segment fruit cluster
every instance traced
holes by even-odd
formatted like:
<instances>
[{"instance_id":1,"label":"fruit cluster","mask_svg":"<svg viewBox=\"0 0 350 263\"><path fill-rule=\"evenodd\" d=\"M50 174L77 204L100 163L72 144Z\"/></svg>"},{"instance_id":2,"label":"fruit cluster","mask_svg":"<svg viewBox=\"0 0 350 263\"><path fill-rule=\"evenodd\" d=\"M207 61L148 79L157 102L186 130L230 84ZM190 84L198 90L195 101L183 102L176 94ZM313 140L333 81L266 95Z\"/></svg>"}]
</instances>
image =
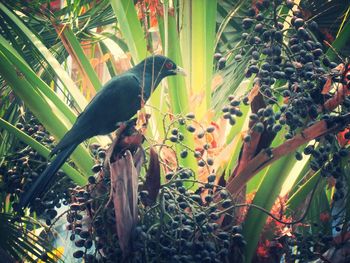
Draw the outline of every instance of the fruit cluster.
<instances>
[{"instance_id":1,"label":"fruit cluster","mask_svg":"<svg viewBox=\"0 0 350 263\"><path fill-rule=\"evenodd\" d=\"M333 98L339 96L338 91L343 85L349 85L349 81L343 73L344 69L340 69L337 63L330 61L324 52L325 47L314 37L312 32L318 29L317 22L304 20L302 12L292 0L284 1L279 0L271 1L265 0L256 2L256 7L249 10L246 17L242 20L242 27L247 31L242 34L243 41L235 58L236 62L245 61L248 57L249 63L245 74L247 78L253 78L253 89L241 99L244 104L252 103L252 112L250 116L250 129L244 138L245 143L250 143L252 131L265 135L269 134L269 145L276 136L284 136L286 140L291 139L303 130L319 121L324 120L331 122L334 117L345 115L350 112L350 99L346 97L332 108L328 102ZM338 130L317 139L304 149L301 149L295 153L296 160L302 160L303 154L312 156L310 168L315 171L320 169L323 176L331 176L337 179L339 187L345 179L342 173L340 163L348 155L348 151L344 145L339 144L337 137ZM239 112L240 99L230 95L228 105L224 106L222 110L224 118L229 120L230 124L235 124L235 118ZM333 198L338 199L345 195L340 191ZM345 134L345 140L350 140L350 132Z\"/></svg>"},{"instance_id":2,"label":"fruit cluster","mask_svg":"<svg viewBox=\"0 0 350 263\"><path fill-rule=\"evenodd\" d=\"M155 260L162 262L173 260L187 262L223 262L228 255L233 256L240 262L242 255L242 251L246 243L242 235L240 226L226 224L225 229L221 228L218 222L223 214L232 214L234 206L229 194L222 188L214 183L216 176L213 174L209 175L206 182L200 183L193 180L193 172L186 168L180 168L175 172L171 172L166 175L166 182L161 186L157 200L152 205L148 201L148 193L145 189L139 192L139 203L138 208L139 220L131 236L131 257L137 262L147 262ZM109 200L110 179L107 173L102 168L105 156L104 150L100 148L96 151L100 163L93 167L94 176L89 177L89 183L85 188L77 187L72 190L72 200L67 216L68 228L71 232L70 238L78 249L73 253L73 258L83 258L87 262L111 262L123 256L119 243L116 228L115 210ZM184 186L195 182L202 186L195 192L191 191ZM215 197L220 195L220 199Z\"/></svg>"},{"instance_id":3,"label":"fruit cluster","mask_svg":"<svg viewBox=\"0 0 350 263\"><path fill-rule=\"evenodd\" d=\"M240 98L236 96L230 96L228 104L222 108L223 115L231 124L235 124L235 114L240 105L240 100L245 104L251 103L251 109L249 130L244 137L245 145L250 146L252 134L259 133L264 140L259 146L263 144L268 149L276 136L291 140L305 129L318 122L325 120L330 127L338 117L349 115L350 109L350 99L344 94L340 93L342 89L349 90L350 80L346 73L347 69L346 63L340 64L330 61L325 52L329 47L319 42L313 33L319 27L313 20L305 20L302 12L292 0L283 1L279 0L270 1L265 0L256 2L256 6L248 11L247 15L242 21L242 26L245 31L242 35L242 43L234 58L237 63L245 63L249 61L245 74L245 78L251 78L253 88ZM298 149L295 153L295 158L299 161L310 156L309 166L311 170L306 175L311 175L317 172L334 182L335 190L332 196L332 206L347 196L346 182L349 180L347 172L343 169L348 161L350 132L348 123L344 123L343 141L339 140L339 130L332 131L319 137ZM298 238L289 238L290 242L294 243L294 252L290 254L295 259L303 260L319 258L315 253L323 253L333 238L328 233L324 233L321 229L322 236L312 236L305 234L298 236L298 232L293 232ZM331 227L338 232L342 230L340 226L346 218L340 219L345 215L338 214L331 218L340 224ZM314 251L309 251L310 247L314 247ZM307 217L305 221L311 220Z\"/></svg>"},{"instance_id":4,"label":"fruit cluster","mask_svg":"<svg viewBox=\"0 0 350 263\"><path fill-rule=\"evenodd\" d=\"M93 175L88 178L88 185L84 187L76 187L71 190L71 199L68 212L66 216L67 222L67 228L70 232L70 239L78 250L73 253L73 257L77 259L84 258L84 262L106 262L110 258L121 255L116 236L115 225L115 214L113 206L106 207L109 197L110 179L107 173L102 177L100 175L106 155L105 149L94 143L90 148L97 162L92 168Z\"/></svg>"},{"instance_id":5,"label":"fruit cluster","mask_svg":"<svg viewBox=\"0 0 350 263\"><path fill-rule=\"evenodd\" d=\"M223 215L229 214L228 211L233 215L232 210L234 206L229 194L225 190L214 184L215 175L209 175L206 182L195 192L188 190L184 185L192 181L193 175L191 170L183 168L175 172L171 172L166 175L167 183L161 187L157 202L140 213L140 221L135 230L137 239L134 241L135 245L135 253L144 260L148 262L151 259L158 258L163 262L167 262L173 259L178 262L225 262L229 254L232 260L234 257L238 262L242 260L242 252L246 244L241 232L240 226L227 224L223 230L219 222ZM218 190L213 194L214 187ZM206 195L201 195L204 191ZM220 199L216 197L220 195Z\"/></svg>"},{"instance_id":6,"label":"fruit cluster","mask_svg":"<svg viewBox=\"0 0 350 263\"><path fill-rule=\"evenodd\" d=\"M1 187L1 191L9 194L11 202L15 205L22 192L27 191L47 166L47 160L30 147L21 142L17 142L11 153L4 157L0 167L0 173L2 176L3 183ZM56 208L60 208L62 204L66 204L70 197L67 189L73 185L69 178L64 173L60 171L55 178L54 184L51 187L42 198L38 198L32 203L31 212L35 212L39 218L44 219L49 226L52 220L57 216ZM50 149L53 148L53 139L35 117L28 113L15 125L22 131Z\"/></svg>"},{"instance_id":7,"label":"fruit cluster","mask_svg":"<svg viewBox=\"0 0 350 263\"><path fill-rule=\"evenodd\" d=\"M291 249L289 257L290 262L294 262L298 260L303 261L311 261L319 259L319 254L322 254L328 249L332 246L333 237L329 234L323 232L322 228L319 228L320 232L316 235L306 235L301 232L294 232L293 234L296 238L289 239L288 243ZM296 248L297 246L297 250L295 249L293 250L292 248Z\"/></svg>"},{"instance_id":8,"label":"fruit cluster","mask_svg":"<svg viewBox=\"0 0 350 263\"><path fill-rule=\"evenodd\" d=\"M212 147L207 139L207 135L212 133L216 130L214 126L203 127L195 118L195 115L192 113L187 113L185 117L176 118L166 127L165 132L166 135L165 142L169 140L171 143L179 145L183 148L180 153L180 158L187 158L189 153L193 155L197 160L198 167L209 167L213 165L214 161L207 151ZM183 126L190 133L195 134L196 138L199 142L198 146L195 150L191 148L184 144L184 134L180 131Z\"/></svg>"}]
</instances>

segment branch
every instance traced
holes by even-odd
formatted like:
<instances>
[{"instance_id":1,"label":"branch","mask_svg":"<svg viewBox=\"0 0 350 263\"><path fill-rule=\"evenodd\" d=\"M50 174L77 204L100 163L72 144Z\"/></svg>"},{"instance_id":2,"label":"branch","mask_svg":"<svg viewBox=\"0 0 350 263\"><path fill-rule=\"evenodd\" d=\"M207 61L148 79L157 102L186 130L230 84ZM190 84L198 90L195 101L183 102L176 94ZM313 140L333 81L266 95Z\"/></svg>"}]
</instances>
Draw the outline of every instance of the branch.
<instances>
[{"instance_id":1,"label":"branch","mask_svg":"<svg viewBox=\"0 0 350 263\"><path fill-rule=\"evenodd\" d=\"M251 142L244 142L241 151L237 164L230 177L229 176L229 181L230 181L245 168L247 164L255 155L257 151L261 136L261 133L256 132L252 129L256 122L257 121L249 121L249 127L251 138ZM266 107L262 94L259 91L260 86L257 82L249 95L254 97L251 98L251 111L256 114L260 108Z\"/></svg>"},{"instance_id":2,"label":"branch","mask_svg":"<svg viewBox=\"0 0 350 263\"><path fill-rule=\"evenodd\" d=\"M345 124L350 123L350 113L342 116L338 117L331 118L330 120L321 120L311 126L307 128L303 131L272 150L272 155L263 150L258 154L254 158L248 162L244 169L234 178L227 184L226 188L232 195L236 195L252 177L264 168L269 165L276 161L282 157L296 150L300 146L312 140L330 133L343 129Z\"/></svg>"}]
</instances>

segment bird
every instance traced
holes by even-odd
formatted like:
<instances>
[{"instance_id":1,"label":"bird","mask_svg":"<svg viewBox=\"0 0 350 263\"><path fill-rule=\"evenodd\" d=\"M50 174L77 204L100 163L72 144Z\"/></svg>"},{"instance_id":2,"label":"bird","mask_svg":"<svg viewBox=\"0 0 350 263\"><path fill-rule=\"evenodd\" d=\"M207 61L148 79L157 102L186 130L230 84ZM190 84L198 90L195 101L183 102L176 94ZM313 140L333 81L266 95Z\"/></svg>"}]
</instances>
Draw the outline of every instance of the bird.
<instances>
[{"instance_id":1,"label":"bird","mask_svg":"<svg viewBox=\"0 0 350 263\"><path fill-rule=\"evenodd\" d=\"M41 196L60 168L79 144L94 136L101 135L106 135L112 132L118 128L118 124L125 122L132 118L147 100L155 89L165 77L176 75L186 75L184 69L178 66L171 59L161 55L153 55L148 57L132 68L120 75L114 77L104 85L102 89L98 92L81 113L80 113L72 127L63 137L51 152L49 156L56 156L34 183L32 187L23 193L19 200L18 209L23 209L32 203L36 198Z\"/></svg>"}]
</instances>

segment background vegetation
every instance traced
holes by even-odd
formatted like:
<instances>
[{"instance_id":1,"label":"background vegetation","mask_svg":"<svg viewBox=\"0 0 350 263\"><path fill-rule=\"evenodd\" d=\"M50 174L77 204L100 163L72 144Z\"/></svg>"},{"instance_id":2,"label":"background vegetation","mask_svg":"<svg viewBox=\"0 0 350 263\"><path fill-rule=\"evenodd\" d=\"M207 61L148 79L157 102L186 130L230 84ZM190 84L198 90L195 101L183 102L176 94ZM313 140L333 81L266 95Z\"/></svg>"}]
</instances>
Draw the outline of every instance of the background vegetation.
<instances>
[{"instance_id":1,"label":"background vegetation","mask_svg":"<svg viewBox=\"0 0 350 263\"><path fill-rule=\"evenodd\" d=\"M259 262L278 262L283 256L289 263L298 258L302 261L336 257L336 251L328 251L336 245L344 250L348 234L349 211L348 140L348 86L346 58L349 54L350 6L346 1L286 1L218 0L196 1L179 0L167 1L146 0L88 1L15 1L0 4L0 73L1 81L0 120L1 133L0 154L1 220L6 223L0 229L8 238L0 243L0 252L7 257L32 261L42 258L44 262L59 252L53 248L61 245L57 241L48 247L43 243L35 244L34 240L44 240L48 235L33 237L43 229L47 230L57 218L57 209L62 205L72 204L75 195L67 189L94 183L90 176L99 172L100 164L105 157L104 150L111 141L111 137L98 137L79 147L73 154L70 162L65 164L54 185L42 201L44 205L26 213L25 221L17 222L12 206L20 194L45 167L50 147L63 136L89 101L107 80L121 73L151 54L164 54L186 69L188 78L175 77L167 79L153 95L144 110L151 115L145 134L146 160L152 160L149 148L155 149L160 163L160 180L163 184L156 203L162 203L166 192L182 195L197 195L202 185L205 189L198 205L188 201L181 209L179 200L175 200L176 208L170 218L182 213L187 216L189 208L196 215L205 214L207 225L215 221L221 226L225 226L222 215L228 214L234 218L228 225L230 229L221 228L211 236L217 254L225 258L230 253L240 260ZM283 60L282 76L274 75L275 82L269 84L270 97L254 77L260 77L262 64L269 60L269 53L263 50L263 44L250 42L255 37L263 37L256 25L262 20L263 28L281 30L280 55ZM294 82L308 83L308 74L300 73L300 78L292 80L287 76L285 62L290 62L293 69L307 72L307 61L298 61L299 49L293 50L291 40L301 27L290 20L292 16L302 18L312 45L313 62L311 83L318 87L318 95L307 89L299 91L290 84ZM148 212L151 206L141 202L139 209L145 213L138 231L149 234L141 242L146 245L152 237L151 229L162 213L155 209ZM282 104L303 122L296 128L290 123L277 128L278 114L283 117ZM315 115L309 107L305 117L299 110L307 106L294 104L295 99L309 95L316 108ZM63 242L64 256L58 256L70 263L71 255L84 257L71 251L69 240ZM252 114L258 114L259 108L264 131L260 131ZM275 118L271 130L267 129L269 115ZM170 182L178 178L183 179L175 188ZM232 242L227 251L221 240ZM183 175L182 167L191 170L189 175ZM198 260L213 257L206 248L210 256L200 255ZM166 227L155 232L169 234ZM151 245L146 250L151 258L153 249ZM225 199L229 199L229 205L223 210ZM147 169L141 169L141 177L145 176ZM215 211L219 218L209 218ZM338 97L342 88L341 100L332 99ZM212 212L208 210L212 203L215 208ZM79 217L67 223L80 221Z\"/></svg>"}]
</instances>

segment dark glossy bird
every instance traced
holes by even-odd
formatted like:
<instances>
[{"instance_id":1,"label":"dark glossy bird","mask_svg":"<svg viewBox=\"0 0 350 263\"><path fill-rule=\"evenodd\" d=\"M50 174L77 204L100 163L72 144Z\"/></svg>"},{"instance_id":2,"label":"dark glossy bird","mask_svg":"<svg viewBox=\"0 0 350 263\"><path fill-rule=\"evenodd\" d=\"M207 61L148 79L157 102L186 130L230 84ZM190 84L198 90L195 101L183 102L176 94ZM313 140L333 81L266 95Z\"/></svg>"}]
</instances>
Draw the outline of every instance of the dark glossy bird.
<instances>
[{"instance_id":1,"label":"dark glossy bird","mask_svg":"<svg viewBox=\"0 0 350 263\"><path fill-rule=\"evenodd\" d=\"M124 73L111 79L96 95L78 117L72 128L68 131L52 151L51 155L56 155L55 159L51 163L34 183L32 187L21 196L19 204L19 209L28 206L33 200L41 195L53 178L56 173L79 144L92 137L98 135L105 135L111 133L118 127L118 123L127 121L136 114L141 107L143 101L147 101L153 91L159 84L162 79L168 76L180 74L185 75L184 70L168 58L160 55L156 55L147 58L137 65Z\"/></svg>"}]
</instances>

